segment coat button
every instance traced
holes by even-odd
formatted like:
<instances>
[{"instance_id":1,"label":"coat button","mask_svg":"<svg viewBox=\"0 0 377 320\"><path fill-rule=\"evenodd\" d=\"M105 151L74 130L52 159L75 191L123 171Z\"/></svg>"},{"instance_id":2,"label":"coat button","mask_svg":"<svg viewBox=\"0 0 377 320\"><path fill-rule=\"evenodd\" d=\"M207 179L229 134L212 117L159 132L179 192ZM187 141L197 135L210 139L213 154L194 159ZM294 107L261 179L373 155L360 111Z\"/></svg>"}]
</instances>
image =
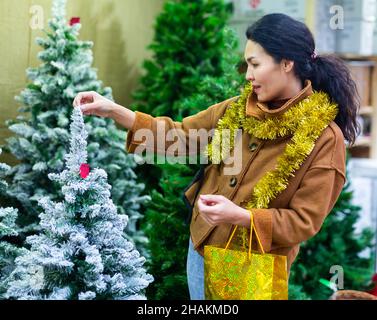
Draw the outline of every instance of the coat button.
<instances>
[{"instance_id":1,"label":"coat button","mask_svg":"<svg viewBox=\"0 0 377 320\"><path fill-rule=\"evenodd\" d=\"M230 181L230 185L231 187L235 187L237 184L237 178L233 177Z\"/></svg>"},{"instance_id":2,"label":"coat button","mask_svg":"<svg viewBox=\"0 0 377 320\"><path fill-rule=\"evenodd\" d=\"M258 147L258 144L254 143L250 143L249 146L250 151L254 152Z\"/></svg>"}]
</instances>

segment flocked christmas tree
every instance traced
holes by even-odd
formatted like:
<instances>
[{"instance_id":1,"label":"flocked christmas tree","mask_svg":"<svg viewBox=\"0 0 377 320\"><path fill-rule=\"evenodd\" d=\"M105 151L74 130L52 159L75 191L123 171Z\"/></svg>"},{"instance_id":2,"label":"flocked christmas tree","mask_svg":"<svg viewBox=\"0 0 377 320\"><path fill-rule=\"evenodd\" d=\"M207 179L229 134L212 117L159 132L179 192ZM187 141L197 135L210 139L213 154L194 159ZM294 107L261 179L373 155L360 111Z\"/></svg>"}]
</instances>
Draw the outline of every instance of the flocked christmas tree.
<instances>
[{"instance_id":1,"label":"flocked christmas tree","mask_svg":"<svg viewBox=\"0 0 377 320\"><path fill-rule=\"evenodd\" d=\"M236 35L225 27L231 12L222 0L184 0L182 1L168 1L157 20L154 43L149 47L153 50L153 59L145 62L146 73L142 80L142 87L134 96L139 101L135 105L135 109L157 116L170 116L176 121L181 121L184 117L195 114L214 104L239 94L243 76L239 74L237 69L240 59L236 52L237 44ZM148 205L143 223L149 242L148 246L151 256L148 262L149 271L155 276L155 281L147 290L148 297L155 299L188 299L186 272L186 262L189 237L189 227L187 221L188 211L182 199L183 192L200 166L196 165L165 164L156 166L150 165L142 165L136 170L143 170L149 174L138 174L144 177L152 196L152 200ZM183 162L188 163L186 158Z\"/></svg>"},{"instance_id":2,"label":"flocked christmas tree","mask_svg":"<svg viewBox=\"0 0 377 320\"><path fill-rule=\"evenodd\" d=\"M2 299L7 287L8 276L14 268L14 259L21 254L24 250L17 245L17 237L20 231L17 222L18 213L16 209L9 207L4 208L0 207L0 299ZM9 166L3 163L0 163L0 193L2 194L6 191L7 185L3 178L6 172L10 170ZM0 155L2 151L0 148Z\"/></svg>"},{"instance_id":3,"label":"flocked christmas tree","mask_svg":"<svg viewBox=\"0 0 377 320\"><path fill-rule=\"evenodd\" d=\"M96 70L91 67L93 62L92 43L78 40L81 25L73 18L69 24L66 20L65 13L66 0L54 0L52 7L52 18L49 22L49 29L45 31L46 38L37 38L37 42L43 49L38 56L42 63L39 67L28 69L27 74L31 82L16 99L23 105L20 109L21 114L16 120L8 121L9 129L16 134L8 140L8 145L3 147L4 151L8 151L21 162L12 168L7 179L9 186L6 201L19 209L20 223L24 231L21 236L35 233L38 228L38 215L42 209L38 206L38 201L41 197L48 196L54 200L61 198L60 189L47 178L47 172L61 172L64 162L64 156L69 145L69 120L72 110L72 102L77 93L84 91L96 91L112 100L111 88L103 88L101 81L97 80ZM127 226L127 234L142 251L147 240L138 227L138 221L141 217L140 206L148 200L149 196L141 196L145 185L137 182L134 170L136 165L133 155L128 155L125 150L126 133L117 129L112 119L92 117L86 120L90 141L88 148L88 161L91 166L104 168L112 187L112 198L120 214L127 214L130 220Z\"/></svg>"},{"instance_id":4,"label":"flocked christmas tree","mask_svg":"<svg viewBox=\"0 0 377 320\"><path fill-rule=\"evenodd\" d=\"M104 170L96 168L92 172L87 164L87 133L80 108L75 108L72 116L70 153L66 155L66 169L58 174L48 174L49 178L60 185L65 201L55 202L45 196L39 202L45 211L40 216L41 234L27 237L27 242L31 247L30 251L16 259L16 268L11 275L11 279L7 293L7 298L24 299L90 300L97 299L145 299L143 291L153 280L152 276L146 273L143 265L146 259L141 256L132 243L123 236L128 219L127 215L120 215L112 201L110 191L111 187L107 182L107 175Z\"/></svg>"},{"instance_id":5,"label":"flocked christmas tree","mask_svg":"<svg viewBox=\"0 0 377 320\"><path fill-rule=\"evenodd\" d=\"M362 256L361 253L373 248L373 232L368 229L363 229L358 235L356 232L356 224L360 218L360 212L361 208L352 203L353 193L350 189L349 179L341 193L333 209L325 221L319 233L314 237L302 245L296 262L292 265L290 281L290 299L327 299L332 295L332 290L320 282L323 279L329 281L339 270L335 269L331 271L333 266L342 268L342 274L338 274L345 279L337 278L334 284L337 285L343 283L344 287L339 289L344 289L365 291L370 280L373 274L373 263L374 259L373 255L369 256Z\"/></svg>"}]
</instances>

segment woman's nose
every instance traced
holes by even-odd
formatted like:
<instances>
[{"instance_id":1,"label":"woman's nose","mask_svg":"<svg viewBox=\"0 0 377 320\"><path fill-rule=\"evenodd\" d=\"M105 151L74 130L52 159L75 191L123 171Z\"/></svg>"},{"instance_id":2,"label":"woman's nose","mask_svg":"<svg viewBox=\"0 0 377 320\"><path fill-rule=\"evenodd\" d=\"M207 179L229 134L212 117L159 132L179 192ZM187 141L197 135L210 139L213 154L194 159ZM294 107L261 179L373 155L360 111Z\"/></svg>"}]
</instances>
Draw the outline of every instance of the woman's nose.
<instances>
[{"instance_id":1,"label":"woman's nose","mask_svg":"<svg viewBox=\"0 0 377 320\"><path fill-rule=\"evenodd\" d=\"M246 80L249 81L254 81L255 79L252 72L250 68L248 68L246 74Z\"/></svg>"}]
</instances>

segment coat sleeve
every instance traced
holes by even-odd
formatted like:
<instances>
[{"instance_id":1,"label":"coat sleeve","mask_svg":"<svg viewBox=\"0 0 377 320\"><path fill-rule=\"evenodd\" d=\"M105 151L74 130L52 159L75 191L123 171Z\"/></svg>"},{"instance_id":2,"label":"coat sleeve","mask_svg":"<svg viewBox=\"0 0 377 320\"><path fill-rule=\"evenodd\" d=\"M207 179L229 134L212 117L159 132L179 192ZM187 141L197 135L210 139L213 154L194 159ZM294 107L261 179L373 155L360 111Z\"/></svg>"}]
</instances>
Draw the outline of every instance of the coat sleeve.
<instances>
[{"instance_id":1,"label":"coat sleeve","mask_svg":"<svg viewBox=\"0 0 377 320\"><path fill-rule=\"evenodd\" d=\"M333 208L341 192L346 181L345 170L345 147L344 140L335 138L325 144L318 153L312 164L306 172L301 182L299 187L291 199L288 208L253 209L255 227L261 237L262 244L266 252L271 251L271 246L286 247L292 246L307 240L318 233L325 219Z\"/></svg>"},{"instance_id":2,"label":"coat sleeve","mask_svg":"<svg viewBox=\"0 0 377 320\"><path fill-rule=\"evenodd\" d=\"M186 117L180 122L174 121L170 118L165 116L156 117L140 112L136 111L135 121L132 128L128 132L126 142L126 150L130 153L142 153L144 150L149 153L169 155L174 156L187 155L187 156L199 154L208 143L211 135L211 130L215 128L219 119L224 113L228 105L238 97L235 97L214 105L192 116Z\"/></svg>"}]
</instances>

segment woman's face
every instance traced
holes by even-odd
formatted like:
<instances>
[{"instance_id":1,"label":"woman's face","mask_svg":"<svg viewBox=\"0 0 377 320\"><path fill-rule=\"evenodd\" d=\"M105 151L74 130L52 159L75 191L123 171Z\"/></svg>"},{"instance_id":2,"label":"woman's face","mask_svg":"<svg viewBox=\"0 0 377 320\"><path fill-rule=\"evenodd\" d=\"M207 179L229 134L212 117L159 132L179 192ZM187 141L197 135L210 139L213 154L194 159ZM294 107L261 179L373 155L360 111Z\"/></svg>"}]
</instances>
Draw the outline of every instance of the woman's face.
<instances>
[{"instance_id":1,"label":"woman's face","mask_svg":"<svg viewBox=\"0 0 377 320\"><path fill-rule=\"evenodd\" d=\"M276 100L285 99L285 96L289 82L289 74L292 70L293 66L293 62L284 59L280 63L276 63L272 57L257 43L248 39L245 50L245 59L248 65L245 79L252 82L254 91L258 98L258 101L263 102L267 102Z\"/></svg>"}]
</instances>

